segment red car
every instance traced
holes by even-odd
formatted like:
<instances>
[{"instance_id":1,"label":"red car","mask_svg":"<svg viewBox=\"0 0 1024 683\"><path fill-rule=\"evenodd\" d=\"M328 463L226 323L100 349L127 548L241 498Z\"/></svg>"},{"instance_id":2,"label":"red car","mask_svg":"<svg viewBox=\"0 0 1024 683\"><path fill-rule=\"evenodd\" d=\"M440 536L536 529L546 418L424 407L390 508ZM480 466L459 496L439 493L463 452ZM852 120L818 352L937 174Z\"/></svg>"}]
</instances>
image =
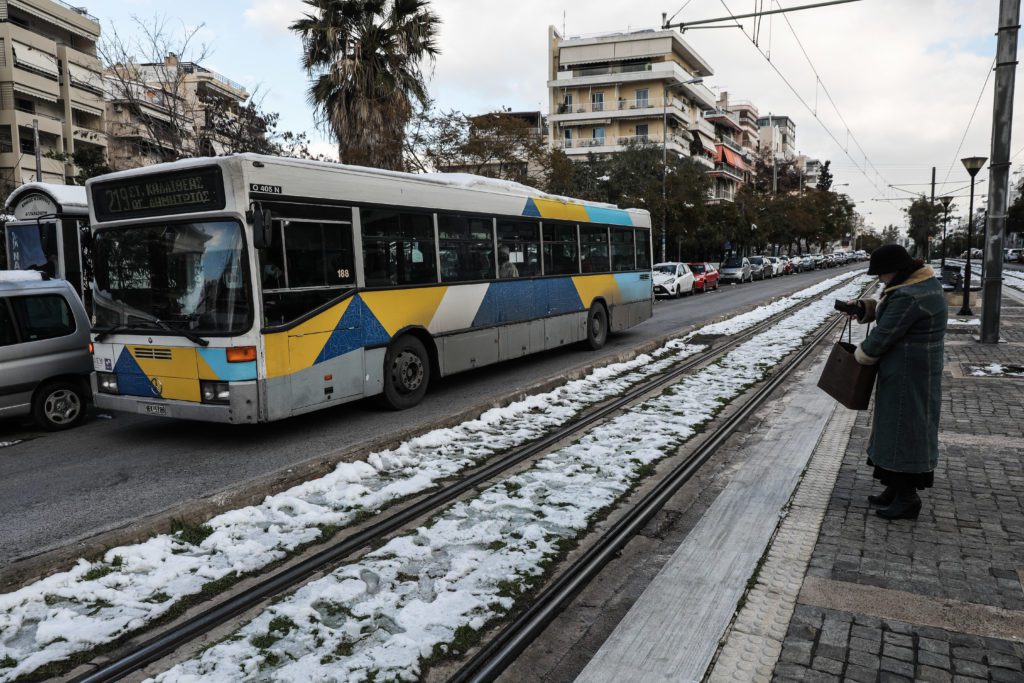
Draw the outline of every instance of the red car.
<instances>
[{"instance_id":1,"label":"red car","mask_svg":"<svg viewBox=\"0 0 1024 683\"><path fill-rule=\"evenodd\" d=\"M694 275L694 291L705 292L711 290L717 290L719 285L719 274L716 268L710 263L687 263Z\"/></svg>"}]
</instances>

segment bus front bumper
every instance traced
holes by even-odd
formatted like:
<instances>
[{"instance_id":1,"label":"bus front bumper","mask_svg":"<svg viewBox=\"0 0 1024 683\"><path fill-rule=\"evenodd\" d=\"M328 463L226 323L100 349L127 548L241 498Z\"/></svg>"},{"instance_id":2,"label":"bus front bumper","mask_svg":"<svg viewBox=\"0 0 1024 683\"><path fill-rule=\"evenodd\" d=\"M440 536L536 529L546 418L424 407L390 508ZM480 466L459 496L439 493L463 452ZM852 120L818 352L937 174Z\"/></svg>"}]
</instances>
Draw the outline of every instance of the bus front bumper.
<instances>
[{"instance_id":1,"label":"bus front bumper","mask_svg":"<svg viewBox=\"0 0 1024 683\"><path fill-rule=\"evenodd\" d=\"M95 372L92 376L94 404L98 409L190 420L235 424L248 424L258 422L256 382L231 383L231 404L212 404L162 399L151 399L134 396L102 393L97 390Z\"/></svg>"}]
</instances>

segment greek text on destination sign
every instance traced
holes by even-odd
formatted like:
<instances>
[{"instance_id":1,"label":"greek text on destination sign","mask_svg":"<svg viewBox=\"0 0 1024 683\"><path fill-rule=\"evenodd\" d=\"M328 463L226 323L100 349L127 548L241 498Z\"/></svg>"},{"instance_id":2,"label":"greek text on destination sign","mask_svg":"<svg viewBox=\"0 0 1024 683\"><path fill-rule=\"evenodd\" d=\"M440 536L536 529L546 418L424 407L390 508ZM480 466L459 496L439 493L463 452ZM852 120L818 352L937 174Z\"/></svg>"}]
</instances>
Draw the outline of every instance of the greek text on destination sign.
<instances>
[{"instance_id":1,"label":"greek text on destination sign","mask_svg":"<svg viewBox=\"0 0 1024 683\"><path fill-rule=\"evenodd\" d=\"M224 188L219 168L214 167L156 176L140 176L125 180L94 184L92 191L92 197L98 221L124 218L216 210L224 208Z\"/></svg>"}]
</instances>

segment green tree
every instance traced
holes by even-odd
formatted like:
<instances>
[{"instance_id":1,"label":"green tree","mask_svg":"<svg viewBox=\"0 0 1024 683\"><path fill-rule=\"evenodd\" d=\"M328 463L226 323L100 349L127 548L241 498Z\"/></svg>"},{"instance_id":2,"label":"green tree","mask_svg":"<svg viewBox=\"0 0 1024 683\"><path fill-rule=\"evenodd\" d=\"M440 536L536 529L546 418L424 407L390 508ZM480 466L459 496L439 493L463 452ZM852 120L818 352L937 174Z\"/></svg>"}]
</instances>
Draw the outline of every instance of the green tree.
<instances>
[{"instance_id":1,"label":"green tree","mask_svg":"<svg viewBox=\"0 0 1024 683\"><path fill-rule=\"evenodd\" d=\"M819 172L816 188L821 191L830 191L833 183L833 175L830 169L831 160L827 160L822 165Z\"/></svg>"},{"instance_id":2,"label":"green tree","mask_svg":"<svg viewBox=\"0 0 1024 683\"><path fill-rule=\"evenodd\" d=\"M914 241L915 251L919 257L923 258L927 255L929 238L934 236L938 230L943 211L941 205L930 201L923 196L914 200L906 210L908 222L908 235Z\"/></svg>"},{"instance_id":3,"label":"green tree","mask_svg":"<svg viewBox=\"0 0 1024 683\"><path fill-rule=\"evenodd\" d=\"M882 244L887 245L896 243L901 236L897 227L890 224L883 229L881 237Z\"/></svg>"},{"instance_id":4,"label":"green tree","mask_svg":"<svg viewBox=\"0 0 1024 683\"><path fill-rule=\"evenodd\" d=\"M303 45L302 65L311 79L308 96L315 108L319 123L330 131L338 142L340 160L345 163L399 170L403 168L403 148L405 131L413 114L414 102L428 102L423 65L433 63L439 53L437 42L440 19L430 8L428 0L303 0L311 10L289 27L301 37Z\"/></svg>"}]
</instances>

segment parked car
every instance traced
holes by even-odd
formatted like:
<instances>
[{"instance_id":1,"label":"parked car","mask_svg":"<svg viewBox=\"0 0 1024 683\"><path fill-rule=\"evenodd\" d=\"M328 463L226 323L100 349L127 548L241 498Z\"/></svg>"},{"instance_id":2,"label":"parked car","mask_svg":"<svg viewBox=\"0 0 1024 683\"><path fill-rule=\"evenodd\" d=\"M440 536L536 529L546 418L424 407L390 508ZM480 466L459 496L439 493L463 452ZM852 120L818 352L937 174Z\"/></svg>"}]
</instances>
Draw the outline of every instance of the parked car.
<instances>
[{"instance_id":1,"label":"parked car","mask_svg":"<svg viewBox=\"0 0 1024 683\"><path fill-rule=\"evenodd\" d=\"M62 430L76 426L84 420L91 395L89 376L94 369L90 348L90 322L83 305L71 284L62 280L52 280L35 271L0 271L0 418L30 415L39 426L47 430Z\"/></svg>"},{"instance_id":2,"label":"parked car","mask_svg":"<svg viewBox=\"0 0 1024 683\"><path fill-rule=\"evenodd\" d=\"M804 264L804 270L814 270L821 266L820 265L818 260L815 256L808 253L801 254Z\"/></svg>"},{"instance_id":3,"label":"parked car","mask_svg":"<svg viewBox=\"0 0 1024 683\"><path fill-rule=\"evenodd\" d=\"M822 269L828 266L827 260L823 254L819 253L813 255L815 263L815 267L818 269Z\"/></svg>"},{"instance_id":4,"label":"parked car","mask_svg":"<svg viewBox=\"0 0 1024 683\"><path fill-rule=\"evenodd\" d=\"M1004 260L1008 262L1020 262L1021 260L1022 254L1024 254L1024 250L1016 248L1011 248L1006 250L1005 251L1005 256Z\"/></svg>"},{"instance_id":5,"label":"parked car","mask_svg":"<svg viewBox=\"0 0 1024 683\"><path fill-rule=\"evenodd\" d=\"M704 292L718 289L719 283L719 274L717 269L710 263L689 263L688 265L694 276L694 285L696 291Z\"/></svg>"},{"instance_id":6,"label":"parked car","mask_svg":"<svg viewBox=\"0 0 1024 683\"><path fill-rule=\"evenodd\" d=\"M750 261L744 257L730 257L724 262L719 270L719 276L720 282L735 282L742 283L748 281L753 281Z\"/></svg>"},{"instance_id":7,"label":"parked car","mask_svg":"<svg viewBox=\"0 0 1024 683\"><path fill-rule=\"evenodd\" d=\"M971 259L977 259L982 258L983 254L982 250L979 248L972 248L971 251ZM967 250L961 253L959 258L963 259L967 259Z\"/></svg>"},{"instance_id":8,"label":"parked car","mask_svg":"<svg viewBox=\"0 0 1024 683\"><path fill-rule=\"evenodd\" d=\"M791 268L791 272L798 273L804 271L804 265L802 257L799 255L793 255L788 257Z\"/></svg>"},{"instance_id":9,"label":"parked car","mask_svg":"<svg viewBox=\"0 0 1024 683\"><path fill-rule=\"evenodd\" d=\"M694 291L694 276L687 264L675 262L657 263L653 269L653 280L655 297L667 297L678 298L683 295L691 295Z\"/></svg>"},{"instance_id":10,"label":"parked car","mask_svg":"<svg viewBox=\"0 0 1024 683\"><path fill-rule=\"evenodd\" d=\"M751 267L751 279L758 279L762 280L773 275L773 267L771 263L767 261L765 257L759 256L750 256L749 260Z\"/></svg>"},{"instance_id":11,"label":"parked car","mask_svg":"<svg viewBox=\"0 0 1024 683\"><path fill-rule=\"evenodd\" d=\"M783 262L780 257L771 256L765 258L772 263L773 267L773 276L781 276L785 274L785 266Z\"/></svg>"},{"instance_id":12,"label":"parked car","mask_svg":"<svg viewBox=\"0 0 1024 683\"><path fill-rule=\"evenodd\" d=\"M845 265L848 261L848 256L846 252L838 251L833 253L833 257L836 261L836 265Z\"/></svg>"}]
</instances>

